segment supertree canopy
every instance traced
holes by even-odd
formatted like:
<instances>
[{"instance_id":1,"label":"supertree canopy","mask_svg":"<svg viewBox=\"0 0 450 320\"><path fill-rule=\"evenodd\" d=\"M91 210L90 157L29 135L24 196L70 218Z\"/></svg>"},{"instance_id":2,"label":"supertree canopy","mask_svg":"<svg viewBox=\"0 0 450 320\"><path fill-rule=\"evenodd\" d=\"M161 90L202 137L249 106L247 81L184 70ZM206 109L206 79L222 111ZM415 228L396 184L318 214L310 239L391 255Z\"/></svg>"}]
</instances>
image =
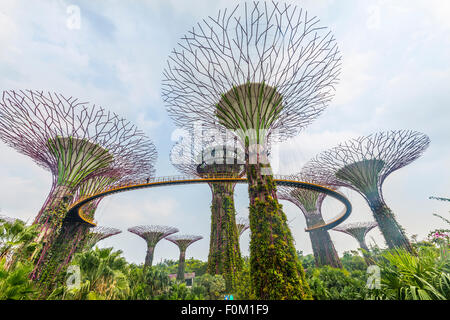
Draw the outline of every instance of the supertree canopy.
<instances>
[{"instance_id":1,"label":"supertree canopy","mask_svg":"<svg viewBox=\"0 0 450 320\"><path fill-rule=\"evenodd\" d=\"M358 222L354 223L341 224L337 226L332 229L333 230L345 233L355 238L358 242L361 249L363 249L363 255L365 260L368 265L373 264L373 262L370 258L369 252L370 252L365 240L367 233L379 225L375 222Z\"/></svg>"},{"instance_id":2,"label":"supertree canopy","mask_svg":"<svg viewBox=\"0 0 450 320\"><path fill-rule=\"evenodd\" d=\"M234 197L235 182L212 182L208 183L212 193L211 214L211 230L207 272L211 274L221 274L225 277L227 291L231 293L236 284L238 272L242 269L242 264L239 243L239 235L236 227ZM228 142L225 135L218 135L211 141L203 141L199 144L194 144L184 139L175 144L171 152L171 162L180 172L201 178L228 177L241 177L244 173L244 158L242 150L234 140Z\"/></svg>"},{"instance_id":3,"label":"supertree canopy","mask_svg":"<svg viewBox=\"0 0 450 320\"><path fill-rule=\"evenodd\" d=\"M237 219L236 224L239 235L239 237L250 227L250 223L248 219L246 218L241 217Z\"/></svg>"},{"instance_id":4,"label":"supertree canopy","mask_svg":"<svg viewBox=\"0 0 450 320\"><path fill-rule=\"evenodd\" d=\"M0 224L3 223L8 223L12 224L13 223L17 220L19 219L11 217L1 214L0 215Z\"/></svg>"},{"instance_id":5,"label":"supertree canopy","mask_svg":"<svg viewBox=\"0 0 450 320\"><path fill-rule=\"evenodd\" d=\"M145 171L151 176L153 169L153 164L156 158L156 151L152 142L130 122L113 113L72 97L67 98L60 94L29 90L25 91L3 91L0 107L0 137L5 143L31 158L39 165L52 173L53 182L49 196L34 221L42 227L38 241L44 244L42 250L35 255L36 267L32 274L32 278L37 278L42 271L42 265L47 264L45 269L54 270L54 266L49 266L46 255L60 233L67 213L67 206L71 203L78 188L87 180L97 176L111 176L119 171L121 176L128 176ZM59 250L61 255L67 254L64 250Z\"/></svg>"},{"instance_id":6,"label":"supertree canopy","mask_svg":"<svg viewBox=\"0 0 450 320\"><path fill-rule=\"evenodd\" d=\"M296 134L320 114L331 99L340 69L341 58L333 35L320 25L318 18L308 16L307 12L293 5L263 2L255 2L236 6L233 10L219 11L217 16L204 19L188 32L170 56L163 76L162 95L170 115L179 126L190 128L197 122L212 128L220 126L232 131L239 139L246 152L246 167L249 184L251 244L251 269L253 288L257 297L263 299L308 299L307 286L303 280L303 268L298 267L292 236L286 222L286 218L276 198L276 190L266 158L266 151L270 136L282 139Z\"/></svg>"},{"instance_id":7,"label":"supertree canopy","mask_svg":"<svg viewBox=\"0 0 450 320\"><path fill-rule=\"evenodd\" d=\"M319 224L324 224L324 220L322 214L322 204L327 194L317 192L312 190L283 186L278 186L278 195L279 199L287 200L299 207L305 217L307 226L309 228ZM309 234L315 260L317 266L329 265L335 268L342 268L342 264L329 234L327 230L318 229L310 231ZM330 187L326 182L319 179L313 174L305 171L302 171L297 174L291 176L292 180L309 182L311 183L323 185Z\"/></svg>"},{"instance_id":8,"label":"supertree canopy","mask_svg":"<svg viewBox=\"0 0 450 320\"><path fill-rule=\"evenodd\" d=\"M178 235L173 235L165 237L165 239L173 243L179 247L180 252L178 269L177 276L177 280L184 280L185 262L185 256L187 247L199 240L203 239L203 237L202 236L190 235L186 235L176 234Z\"/></svg>"},{"instance_id":9,"label":"supertree canopy","mask_svg":"<svg viewBox=\"0 0 450 320\"><path fill-rule=\"evenodd\" d=\"M389 248L400 247L412 251L412 247L403 230L396 220L393 213L386 204L383 198L382 185L387 176L394 171L405 166L421 156L430 143L430 139L424 134L409 130L397 130L378 133L353 139L334 148L323 152L307 164L310 170L321 175L334 185L348 187L360 193L367 201Z\"/></svg>"},{"instance_id":10,"label":"supertree canopy","mask_svg":"<svg viewBox=\"0 0 450 320\"><path fill-rule=\"evenodd\" d=\"M179 231L177 228L168 226L156 225L145 225L143 226L137 226L129 228L128 231L135 234L139 236L145 240L147 244L147 250L144 267L151 267L153 259L154 253L154 249L157 243L162 239L166 237Z\"/></svg>"},{"instance_id":11,"label":"supertree canopy","mask_svg":"<svg viewBox=\"0 0 450 320\"><path fill-rule=\"evenodd\" d=\"M116 235L122 232L121 230L111 227L98 226L91 228L87 229L78 227L78 232L75 233L75 238L73 233L69 232L75 228L67 228L66 233L62 232L57 240L61 239L65 239L67 242L67 238L73 239L70 243L70 251L66 256L64 262L58 266L57 274L64 266L68 265L71 259L76 252L80 252L91 249L98 242L109 237ZM83 232L79 231L82 230Z\"/></svg>"},{"instance_id":12,"label":"supertree canopy","mask_svg":"<svg viewBox=\"0 0 450 320\"><path fill-rule=\"evenodd\" d=\"M100 241L110 237L121 233L122 231L116 228L109 227L103 226L97 226L95 227L90 229L84 240L84 244L85 248L91 248L93 247Z\"/></svg>"}]
</instances>

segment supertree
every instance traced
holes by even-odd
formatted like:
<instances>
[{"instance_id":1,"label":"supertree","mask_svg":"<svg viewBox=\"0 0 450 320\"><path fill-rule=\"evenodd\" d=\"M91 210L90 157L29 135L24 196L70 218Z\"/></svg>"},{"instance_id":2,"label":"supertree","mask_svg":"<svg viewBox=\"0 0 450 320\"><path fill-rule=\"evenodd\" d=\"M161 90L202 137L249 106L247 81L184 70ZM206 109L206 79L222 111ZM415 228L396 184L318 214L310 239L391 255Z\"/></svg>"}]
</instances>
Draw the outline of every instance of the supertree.
<instances>
[{"instance_id":1,"label":"supertree","mask_svg":"<svg viewBox=\"0 0 450 320\"><path fill-rule=\"evenodd\" d=\"M364 197L368 204L389 248L402 247L411 252L412 247L403 230L396 220L394 214L384 201L382 190L383 182L390 173L407 165L422 155L425 150L429 145L430 139L424 134L409 130L396 130L377 133L357 138L341 144L336 147L321 153L307 164L309 170L323 176L331 185L347 187L356 191Z\"/></svg>"},{"instance_id":2,"label":"supertree","mask_svg":"<svg viewBox=\"0 0 450 320\"><path fill-rule=\"evenodd\" d=\"M162 94L169 113L177 125L192 129L192 124L200 123L213 129L219 126L232 131L238 138L245 151L250 203L251 254L250 258L252 282L256 297L263 299L301 299L308 298L303 269L298 263L291 233L286 223L286 218L278 202L269 164L267 160L268 140L287 138L296 134L320 114L331 99L340 69L341 60L335 40L331 33L318 24L318 18L308 16L307 12L293 5L263 2L255 2L236 6L233 10L219 11L217 16L206 19L190 30L170 56L163 77Z\"/></svg>"},{"instance_id":3,"label":"supertree","mask_svg":"<svg viewBox=\"0 0 450 320\"><path fill-rule=\"evenodd\" d=\"M324 223L322 212L322 204L327 194L317 192L312 190L283 186L278 186L278 195L279 199L287 200L296 205L302 212L306 220L306 224L308 228ZM315 260L317 266L329 265L335 268L342 268L342 264L329 234L327 230L317 229L309 232L310 239ZM291 180L302 181L323 185L330 187L326 182L319 179L313 174L304 170L291 176Z\"/></svg>"},{"instance_id":4,"label":"supertree","mask_svg":"<svg viewBox=\"0 0 450 320\"><path fill-rule=\"evenodd\" d=\"M145 240L147 244L147 250L146 254L144 267L151 267L153 262L154 250L157 243L162 239L166 237L179 231L177 228L168 226L156 225L145 225L143 226L137 226L129 228L128 231L135 234L139 236Z\"/></svg>"},{"instance_id":5,"label":"supertree","mask_svg":"<svg viewBox=\"0 0 450 320\"><path fill-rule=\"evenodd\" d=\"M100 241L110 237L121 233L122 231L119 229L111 227L101 226L97 226L95 227L90 229L84 240L84 246L87 250L93 247Z\"/></svg>"},{"instance_id":6,"label":"supertree","mask_svg":"<svg viewBox=\"0 0 450 320\"><path fill-rule=\"evenodd\" d=\"M234 197L235 182L210 182L209 186L212 194L211 209L211 230L207 272L211 274L220 274L224 276L228 292L232 292L237 283L237 275L242 268L242 264L239 243L239 235L236 227ZM210 139L204 139L199 143L195 144L188 140L183 139L174 145L170 156L172 164L182 173L202 178L227 177L240 177L245 173L243 152L235 140L227 141L226 135L219 135Z\"/></svg>"},{"instance_id":7,"label":"supertree","mask_svg":"<svg viewBox=\"0 0 450 320\"><path fill-rule=\"evenodd\" d=\"M130 122L113 113L72 97L67 98L60 94L29 90L25 91L3 91L0 107L0 137L5 143L33 159L38 165L51 172L53 179L51 190L42 208L33 222L40 226L41 231L37 241L42 244L42 249L33 256L36 262L31 278L40 279L43 267L52 274L57 266L48 263L49 259L59 261L51 256L58 252L58 256L65 256L70 250L68 245L64 250L50 250L60 234L66 232L63 222L69 222L72 217L67 217L67 209L79 187L87 180L99 176L108 176L113 172L121 171L121 175L133 175L137 169L147 168L150 175L152 171L152 165L156 157L156 151L152 142Z\"/></svg>"},{"instance_id":8,"label":"supertree","mask_svg":"<svg viewBox=\"0 0 450 320\"><path fill-rule=\"evenodd\" d=\"M11 217L1 214L0 215L0 223L6 223L4 222L12 224L13 223L17 220L19 219Z\"/></svg>"},{"instance_id":9,"label":"supertree","mask_svg":"<svg viewBox=\"0 0 450 320\"><path fill-rule=\"evenodd\" d=\"M122 232L121 230L111 227L97 226L92 228L78 228L78 231L70 244L70 251L66 256L63 262L58 267L57 273L65 266L69 263L74 254L78 252L82 252L86 250L92 249L96 243L102 240L107 238L118 234ZM68 231L65 236L67 237L73 236ZM59 238L64 239L63 236Z\"/></svg>"},{"instance_id":10,"label":"supertree","mask_svg":"<svg viewBox=\"0 0 450 320\"><path fill-rule=\"evenodd\" d=\"M374 264L370 257L370 251L365 241L365 238L368 232L379 225L375 222L358 222L352 223L342 224L333 228L333 230L345 233L355 238L358 242L361 249L363 249L363 255L365 260L368 265Z\"/></svg>"},{"instance_id":11,"label":"supertree","mask_svg":"<svg viewBox=\"0 0 450 320\"><path fill-rule=\"evenodd\" d=\"M237 219L236 224L239 235L239 237L250 227L250 223L248 219L243 217L241 217Z\"/></svg>"},{"instance_id":12,"label":"supertree","mask_svg":"<svg viewBox=\"0 0 450 320\"><path fill-rule=\"evenodd\" d=\"M190 235L186 235L176 234L178 235L174 235L166 237L165 239L173 243L179 247L180 252L178 269L177 274L177 280L184 280L185 262L185 256L187 247L188 247L195 242L204 238L202 236Z\"/></svg>"}]
</instances>

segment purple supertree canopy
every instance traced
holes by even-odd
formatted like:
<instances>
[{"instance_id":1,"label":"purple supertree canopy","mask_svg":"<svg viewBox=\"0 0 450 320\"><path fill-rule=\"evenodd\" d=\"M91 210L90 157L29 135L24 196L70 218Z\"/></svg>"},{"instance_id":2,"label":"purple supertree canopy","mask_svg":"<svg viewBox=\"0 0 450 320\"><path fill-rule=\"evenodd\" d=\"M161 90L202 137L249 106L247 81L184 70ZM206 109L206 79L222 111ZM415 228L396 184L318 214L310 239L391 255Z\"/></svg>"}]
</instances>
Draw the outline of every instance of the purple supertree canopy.
<instances>
[{"instance_id":1,"label":"purple supertree canopy","mask_svg":"<svg viewBox=\"0 0 450 320\"><path fill-rule=\"evenodd\" d=\"M129 228L128 231L137 235L144 239L150 246L154 246L162 239L166 237L179 231L177 228L168 226L158 225L143 225L141 226L137 226Z\"/></svg>"},{"instance_id":2,"label":"purple supertree canopy","mask_svg":"<svg viewBox=\"0 0 450 320\"><path fill-rule=\"evenodd\" d=\"M167 240L177 245L180 249L180 251L184 251L189 246L195 242L204 238L202 236L192 235L179 234L175 235L172 235L164 238Z\"/></svg>"},{"instance_id":3,"label":"purple supertree canopy","mask_svg":"<svg viewBox=\"0 0 450 320\"><path fill-rule=\"evenodd\" d=\"M73 195L77 187L84 181L97 175L108 176L110 172L120 171L120 175L132 175L138 172L147 172L149 176L154 173L153 165L156 159L156 150L153 144L142 131L128 121L111 112L104 109L72 97L67 98L57 93L45 93L41 91L12 91L3 91L0 106L0 137L5 143L31 158L42 167L52 172L53 180L52 192L47 200L46 205L57 195L69 193Z\"/></svg>"},{"instance_id":4,"label":"purple supertree canopy","mask_svg":"<svg viewBox=\"0 0 450 320\"><path fill-rule=\"evenodd\" d=\"M387 176L394 171L407 165L422 155L429 145L430 141L429 137L425 134L409 130L393 130L360 137L340 144L336 147L321 153L305 165L306 169L321 176L332 185L348 187L358 192L369 201L377 197L382 198L382 185Z\"/></svg>"},{"instance_id":5,"label":"purple supertree canopy","mask_svg":"<svg viewBox=\"0 0 450 320\"><path fill-rule=\"evenodd\" d=\"M332 98L340 70L341 59L334 36L324 27L319 25L318 17L310 17L306 11L293 5L273 2L246 3L238 5L233 9L220 11L216 16L204 19L194 27L184 36L170 55L163 75L162 95L170 115L179 126L189 128L199 122L210 128L221 126L234 131L244 144L245 136L252 140L267 143L266 138L277 130L276 138L282 139L294 135L318 116Z\"/></svg>"}]
</instances>

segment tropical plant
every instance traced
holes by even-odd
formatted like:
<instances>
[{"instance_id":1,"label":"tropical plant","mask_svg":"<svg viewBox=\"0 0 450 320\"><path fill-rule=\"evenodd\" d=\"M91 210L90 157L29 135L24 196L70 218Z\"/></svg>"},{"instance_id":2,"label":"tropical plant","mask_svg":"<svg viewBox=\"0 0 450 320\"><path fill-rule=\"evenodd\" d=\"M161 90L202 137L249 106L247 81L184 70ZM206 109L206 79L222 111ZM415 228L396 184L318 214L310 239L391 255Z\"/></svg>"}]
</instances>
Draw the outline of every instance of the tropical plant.
<instances>
[{"instance_id":1,"label":"tropical plant","mask_svg":"<svg viewBox=\"0 0 450 320\"><path fill-rule=\"evenodd\" d=\"M28 279L28 275L32 269L32 265L28 263L17 262L13 270L6 270L5 266L6 260L5 258L0 259L0 260L0 300L13 299L15 300L32 299L36 297L36 290L33 283Z\"/></svg>"},{"instance_id":2,"label":"tropical plant","mask_svg":"<svg viewBox=\"0 0 450 320\"><path fill-rule=\"evenodd\" d=\"M306 274L306 278L312 293L313 299L320 300L354 300L363 299L366 293L365 283L363 280L352 277L347 270L338 268L333 268L329 266L324 266L319 268L309 269Z\"/></svg>"},{"instance_id":3,"label":"tropical plant","mask_svg":"<svg viewBox=\"0 0 450 320\"><path fill-rule=\"evenodd\" d=\"M206 262L192 258L185 260L185 272L188 273L195 272L196 277L201 276L206 273L207 266L208 266L207 262ZM170 260L165 259L164 261L155 265L156 269L163 271L169 274L177 273L178 267L178 261Z\"/></svg>"},{"instance_id":4,"label":"tropical plant","mask_svg":"<svg viewBox=\"0 0 450 320\"><path fill-rule=\"evenodd\" d=\"M55 299L59 297L62 299L77 300L97 300L124 299L128 297L130 289L127 277L128 271L128 266L126 260L120 256L122 252L120 250L113 252L113 248L108 248L102 249L97 248L75 255L71 265L80 267L81 274L80 285L73 288L70 288L65 285L54 290L48 299Z\"/></svg>"},{"instance_id":5,"label":"tropical plant","mask_svg":"<svg viewBox=\"0 0 450 320\"><path fill-rule=\"evenodd\" d=\"M372 299L403 300L450 300L450 260L445 256L441 255L437 249L423 246L417 250L417 256L409 253L402 249L395 249L387 251L382 255L384 259L379 261L378 265L380 268L380 289L370 290L368 297Z\"/></svg>"},{"instance_id":6,"label":"tropical plant","mask_svg":"<svg viewBox=\"0 0 450 320\"><path fill-rule=\"evenodd\" d=\"M357 251L345 251L343 254L342 258L340 259L343 265L344 269L345 269L351 273L355 271L359 271L366 272L367 266L367 265L363 257L360 256Z\"/></svg>"},{"instance_id":7,"label":"tropical plant","mask_svg":"<svg viewBox=\"0 0 450 320\"><path fill-rule=\"evenodd\" d=\"M159 270L155 268L145 268L132 264L129 268L128 279L129 281L130 291L128 299L135 300L144 300L155 299L156 297L165 293L169 290L170 284L170 280L167 273L163 270Z\"/></svg>"},{"instance_id":8,"label":"tropical plant","mask_svg":"<svg viewBox=\"0 0 450 320\"><path fill-rule=\"evenodd\" d=\"M205 274L200 277L196 277L193 289L193 293L200 294L207 300L223 300L226 292L226 285L224 277L221 275L215 275Z\"/></svg>"},{"instance_id":9,"label":"tropical plant","mask_svg":"<svg viewBox=\"0 0 450 320\"><path fill-rule=\"evenodd\" d=\"M240 300L254 300L255 296L251 285L250 266L249 257L243 257L243 264L242 269L238 277L237 285L233 294L233 298Z\"/></svg>"},{"instance_id":10,"label":"tropical plant","mask_svg":"<svg viewBox=\"0 0 450 320\"><path fill-rule=\"evenodd\" d=\"M37 244L33 241L38 234L37 225L27 226L22 220L17 219L12 222L5 222L0 224L0 259L8 257L8 261L5 265L6 268L12 264L11 257L14 253L16 256L14 260L16 261L20 258L30 256L32 252L36 249Z\"/></svg>"},{"instance_id":11,"label":"tropical plant","mask_svg":"<svg viewBox=\"0 0 450 320\"><path fill-rule=\"evenodd\" d=\"M185 283L175 282L174 282L166 294L156 297L156 299L161 300L203 300L204 298L202 294L196 290L193 290L187 287Z\"/></svg>"}]
</instances>

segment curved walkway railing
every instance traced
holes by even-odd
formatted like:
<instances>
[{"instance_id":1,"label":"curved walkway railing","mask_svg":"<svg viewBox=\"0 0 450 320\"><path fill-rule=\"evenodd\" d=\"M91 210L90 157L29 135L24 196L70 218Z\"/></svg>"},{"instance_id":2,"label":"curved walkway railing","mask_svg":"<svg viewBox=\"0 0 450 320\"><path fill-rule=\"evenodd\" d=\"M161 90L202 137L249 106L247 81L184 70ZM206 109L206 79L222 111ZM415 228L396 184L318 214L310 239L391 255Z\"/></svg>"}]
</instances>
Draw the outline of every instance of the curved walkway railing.
<instances>
[{"instance_id":1,"label":"curved walkway railing","mask_svg":"<svg viewBox=\"0 0 450 320\"><path fill-rule=\"evenodd\" d=\"M199 178L195 176L171 176L157 177L144 181L139 181L128 184L118 185L93 195L86 196L79 199L69 209L69 214L79 218L84 222L89 224L95 226L95 222L83 214L82 207L89 202L105 196L117 193L145 188L170 185L204 183L225 182L246 183L247 179L242 177L218 176ZM275 183L278 185L307 189L327 194L343 203L345 207L341 213L330 221L323 224L319 224L305 229L305 231L309 232L317 230L328 230L343 222L350 215L352 208L351 204L347 198L342 194L336 191L323 186L311 183L292 180L290 176L274 175L273 178Z\"/></svg>"}]
</instances>

